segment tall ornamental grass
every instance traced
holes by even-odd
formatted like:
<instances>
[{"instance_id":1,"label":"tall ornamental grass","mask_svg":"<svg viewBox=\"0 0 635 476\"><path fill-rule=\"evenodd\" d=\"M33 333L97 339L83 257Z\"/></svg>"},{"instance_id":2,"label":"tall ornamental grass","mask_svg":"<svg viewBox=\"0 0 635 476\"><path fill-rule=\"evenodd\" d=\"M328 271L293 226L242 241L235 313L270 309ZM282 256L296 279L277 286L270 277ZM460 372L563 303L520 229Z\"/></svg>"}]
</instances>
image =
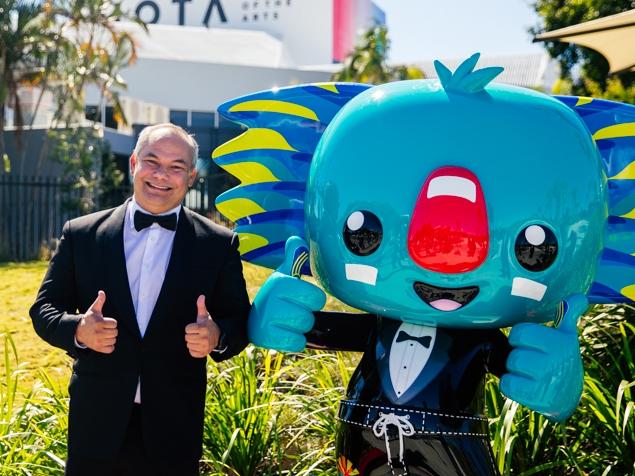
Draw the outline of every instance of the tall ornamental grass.
<instances>
[{"instance_id":1,"label":"tall ornamental grass","mask_svg":"<svg viewBox=\"0 0 635 476\"><path fill-rule=\"evenodd\" d=\"M20 394L17 389L21 378L26 375L25 364L19 364L17 349L9 335L3 335L3 358L5 371L0 386L0 475L63 475L64 463L63 459L66 452L66 436L68 401L64 392L43 372L39 372L37 381L26 394Z\"/></svg>"},{"instance_id":2,"label":"tall ornamental grass","mask_svg":"<svg viewBox=\"0 0 635 476\"><path fill-rule=\"evenodd\" d=\"M486 386L486 397L490 422L490 430L497 466L503 475L596 475L635 476L635 403L633 397L635 390L635 363L633 356L635 345L635 314L632 309L623 307L597 306L590 315L582 318L580 326L580 340L585 369L584 390L579 407L572 417L563 424L552 423L540 415L502 397L498 389L497 379L491 377Z\"/></svg>"},{"instance_id":3,"label":"tall ornamental grass","mask_svg":"<svg viewBox=\"0 0 635 476\"><path fill-rule=\"evenodd\" d=\"M201 464L202 474L220 476L282 475L286 476L337 475L334 442L337 405L360 355L312 351L300 354L282 354L251 347L226 363L208 365L209 378L204 426L204 452ZM497 465L503 475L635 475L635 363L634 359L635 323L632 310L628 308L599 307L581 321L581 347L586 370L584 391L580 407L565 424L556 424L501 396L496 378L488 379L485 388L491 438ZM63 475L68 393L41 370L27 370L27 363L19 361L17 351L10 336L2 337L2 354L6 371L0 377L0 475ZM36 382L30 389L18 391L23 380Z\"/></svg>"},{"instance_id":4,"label":"tall ornamental grass","mask_svg":"<svg viewBox=\"0 0 635 476\"><path fill-rule=\"evenodd\" d=\"M351 370L351 362L341 353L313 353L286 355L251 347L229 363L217 366L211 365L209 375L211 384L208 389L204 435L204 465L209 474L240 476L284 474L298 476L313 474L335 475L334 454L335 412Z\"/></svg>"}]
</instances>

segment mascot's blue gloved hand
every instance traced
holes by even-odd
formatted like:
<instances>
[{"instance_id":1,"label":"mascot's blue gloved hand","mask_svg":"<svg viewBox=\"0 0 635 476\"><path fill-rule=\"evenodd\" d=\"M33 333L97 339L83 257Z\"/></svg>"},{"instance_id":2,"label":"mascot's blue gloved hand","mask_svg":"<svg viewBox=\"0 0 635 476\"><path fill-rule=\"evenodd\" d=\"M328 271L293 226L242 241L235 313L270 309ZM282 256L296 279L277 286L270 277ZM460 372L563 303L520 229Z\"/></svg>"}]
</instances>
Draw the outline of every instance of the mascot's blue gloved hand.
<instances>
[{"instance_id":1,"label":"mascot's blue gloved hand","mask_svg":"<svg viewBox=\"0 0 635 476\"><path fill-rule=\"evenodd\" d=\"M513 326L509 336L509 342L514 348L509 355L507 361L508 373L502 376L500 383L500 389L507 397L536 411L555 421L561 422L567 419L575 410L579 402L583 387L583 368L580 353L577 330L578 318L588 309L588 301L584 295L572 295L564 301L564 314L561 321L557 327L551 327L530 323L523 323Z\"/></svg>"},{"instance_id":2,"label":"mascot's blue gloved hand","mask_svg":"<svg viewBox=\"0 0 635 476\"><path fill-rule=\"evenodd\" d=\"M321 310L326 301L326 295L320 288L308 282L299 279L302 266L308 258L308 248L305 241L299 237L295 236L288 239L285 246L285 260L280 266L265 282L255 298L248 320L248 336L250 341L257 346L276 350L297 352L303 350L306 345L305 333L313 327L314 321L313 311Z\"/></svg>"}]
</instances>

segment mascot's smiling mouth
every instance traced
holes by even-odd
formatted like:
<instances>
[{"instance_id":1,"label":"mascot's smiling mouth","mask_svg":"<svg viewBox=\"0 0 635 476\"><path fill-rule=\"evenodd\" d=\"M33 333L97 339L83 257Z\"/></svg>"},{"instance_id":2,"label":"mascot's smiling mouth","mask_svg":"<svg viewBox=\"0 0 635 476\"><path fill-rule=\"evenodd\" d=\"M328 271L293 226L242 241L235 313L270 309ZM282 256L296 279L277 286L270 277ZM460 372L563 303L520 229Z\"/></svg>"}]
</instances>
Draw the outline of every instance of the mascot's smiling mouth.
<instances>
[{"instance_id":1,"label":"mascot's smiling mouth","mask_svg":"<svg viewBox=\"0 0 635 476\"><path fill-rule=\"evenodd\" d=\"M477 296L479 289L477 286L473 286L458 288L443 288L420 282L415 282L413 286L416 293L424 302L434 308L441 311L453 311L462 307L470 302Z\"/></svg>"}]
</instances>

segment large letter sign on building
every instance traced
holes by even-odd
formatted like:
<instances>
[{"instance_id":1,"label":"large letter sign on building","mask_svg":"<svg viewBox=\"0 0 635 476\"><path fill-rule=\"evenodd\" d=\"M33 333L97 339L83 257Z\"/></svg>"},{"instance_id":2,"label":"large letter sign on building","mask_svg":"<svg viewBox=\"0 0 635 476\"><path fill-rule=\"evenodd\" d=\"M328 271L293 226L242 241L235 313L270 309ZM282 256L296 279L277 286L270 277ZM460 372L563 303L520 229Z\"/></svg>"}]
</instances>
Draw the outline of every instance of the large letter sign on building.
<instances>
[{"instance_id":1,"label":"large letter sign on building","mask_svg":"<svg viewBox=\"0 0 635 476\"><path fill-rule=\"evenodd\" d=\"M264 31L282 40L289 54L291 63L297 65L328 64L334 61L342 61L346 53L350 52L354 44L355 35L359 30L369 26L374 22L384 23L383 14L376 19L371 18L377 9L370 0L140 0L124 0L124 8L134 12L145 23L196 27L242 29Z\"/></svg>"}]
</instances>

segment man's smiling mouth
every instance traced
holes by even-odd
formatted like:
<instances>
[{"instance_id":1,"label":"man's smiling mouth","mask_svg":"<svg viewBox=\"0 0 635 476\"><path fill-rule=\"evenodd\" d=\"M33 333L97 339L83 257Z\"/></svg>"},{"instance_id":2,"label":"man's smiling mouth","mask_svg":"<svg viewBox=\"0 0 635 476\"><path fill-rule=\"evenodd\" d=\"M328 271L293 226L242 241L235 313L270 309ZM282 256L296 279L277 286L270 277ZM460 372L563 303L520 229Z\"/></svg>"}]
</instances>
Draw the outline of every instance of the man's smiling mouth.
<instances>
[{"instance_id":1,"label":"man's smiling mouth","mask_svg":"<svg viewBox=\"0 0 635 476\"><path fill-rule=\"evenodd\" d=\"M424 302L434 308L441 311L453 311L462 307L470 302L477 296L479 289L477 286L471 286L459 288L445 288L435 286L421 282L415 282L413 286L416 293Z\"/></svg>"},{"instance_id":2,"label":"man's smiling mouth","mask_svg":"<svg viewBox=\"0 0 635 476\"><path fill-rule=\"evenodd\" d=\"M156 185L149 182L146 182L146 185L150 186L148 187L156 190L167 191L168 191L172 189L171 187L163 186Z\"/></svg>"}]
</instances>

